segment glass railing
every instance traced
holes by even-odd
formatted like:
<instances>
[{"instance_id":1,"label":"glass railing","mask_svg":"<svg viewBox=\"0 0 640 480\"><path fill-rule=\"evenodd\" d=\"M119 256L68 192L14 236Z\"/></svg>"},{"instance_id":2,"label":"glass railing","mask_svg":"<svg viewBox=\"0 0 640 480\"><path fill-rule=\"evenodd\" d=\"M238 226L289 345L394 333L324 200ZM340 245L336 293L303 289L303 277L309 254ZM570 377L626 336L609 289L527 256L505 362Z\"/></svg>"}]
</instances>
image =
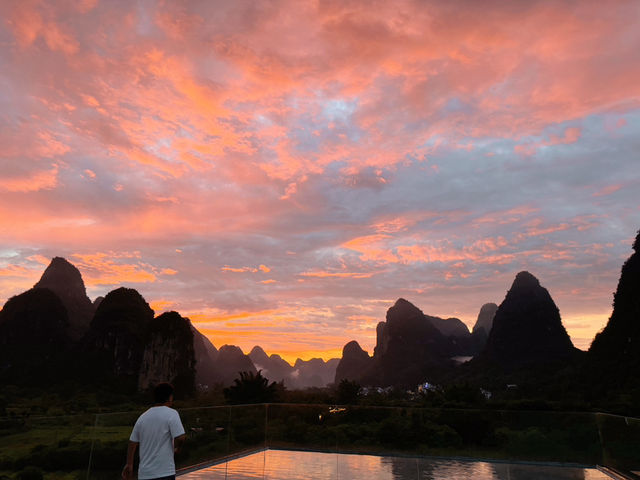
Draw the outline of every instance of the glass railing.
<instances>
[{"instance_id":1,"label":"glass railing","mask_svg":"<svg viewBox=\"0 0 640 480\"><path fill-rule=\"evenodd\" d=\"M595 415L598 426L602 451L602 464L621 472L626 473L632 473L636 478L640 478L640 419L615 415L603 414L599 413Z\"/></svg>"},{"instance_id":2,"label":"glass railing","mask_svg":"<svg viewBox=\"0 0 640 480\"><path fill-rule=\"evenodd\" d=\"M272 404L266 407L268 412L267 446L271 448L303 448L315 450L362 453L423 455L571 463L594 465L601 463L601 449L595 415L587 413L570 413L410 408L302 406Z\"/></svg>"},{"instance_id":3,"label":"glass railing","mask_svg":"<svg viewBox=\"0 0 640 480\"><path fill-rule=\"evenodd\" d=\"M246 469L266 469L267 456L247 457L248 454L270 450L292 450L347 454L368 454L399 458L443 458L459 460L474 459L496 462L538 462L547 464L585 466L603 465L621 472L640 472L640 419L603 414L538 411L518 411L379 407L282 404L261 404L179 409L188 439L175 459L181 473L208 467L212 479L215 471L226 476L229 463L243 457ZM53 417L17 417L0 419L0 477L38 479L38 472L46 478L72 480L91 479L102 480L118 478L125 462L128 438L141 410L131 412ZM392 461L394 469L413 468L414 460Z\"/></svg>"},{"instance_id":4,"label":"glass railing","mask_svg":"<svg viewBox=\"0 0 640 480\"><path fill-rule=\"evenodd\" d=\"M14 416L0 419L0 476L36 479L44 472L66 472L85 479L90 465L91 447L96 434L95 425L96 419L95 415L71 415L69 416L43 417L37 416Z\"/></svg>"}]
</instances>

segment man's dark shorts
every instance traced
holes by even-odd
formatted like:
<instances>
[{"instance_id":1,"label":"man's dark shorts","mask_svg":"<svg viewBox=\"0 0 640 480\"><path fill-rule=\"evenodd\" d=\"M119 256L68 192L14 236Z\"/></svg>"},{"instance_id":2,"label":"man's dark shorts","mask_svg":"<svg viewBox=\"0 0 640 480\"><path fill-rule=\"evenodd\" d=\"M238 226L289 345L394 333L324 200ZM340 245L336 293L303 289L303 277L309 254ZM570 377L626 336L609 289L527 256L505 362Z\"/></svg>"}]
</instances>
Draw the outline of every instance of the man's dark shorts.
<instances>
[{"instance_id":1,"label":"man's dark shorts","mask_svg":"<svg viewBox=\"0 0 640 480\"><path fill-rule=\"evenodd\" d=\"M169 476L161 477L153 479L148 479L151 480L175 480L175 475L171 475L173 476Z\"/></svg>"}]
</instances>

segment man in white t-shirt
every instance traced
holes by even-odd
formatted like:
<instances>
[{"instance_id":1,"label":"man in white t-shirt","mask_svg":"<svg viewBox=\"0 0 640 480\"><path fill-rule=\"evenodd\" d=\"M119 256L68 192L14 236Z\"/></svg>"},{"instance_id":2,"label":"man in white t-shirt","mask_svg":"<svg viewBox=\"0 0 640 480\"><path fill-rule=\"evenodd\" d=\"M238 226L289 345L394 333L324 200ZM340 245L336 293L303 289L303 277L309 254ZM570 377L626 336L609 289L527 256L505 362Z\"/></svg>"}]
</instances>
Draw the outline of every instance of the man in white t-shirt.
<instances>
[{"instance_id":1,"label":"man in white t-shirt","mask_svg":"<svg viewBox=\"0 0 640 480\"><path fill-rule=\"evenodd\" d=\"M135 451L140 446L140 461L138 471L138 480L154 480L161 479L166 480L175 479L175 470L174 453L178 451L185 438L185 431L177 411L171 408L173 401L173 387L167 383L161 383L154 389L155 405L142 414L135 423L130 439L127 454L127 462L122 473L122 480L128 480L132 477Z\"/></svg>"}]
</instances>

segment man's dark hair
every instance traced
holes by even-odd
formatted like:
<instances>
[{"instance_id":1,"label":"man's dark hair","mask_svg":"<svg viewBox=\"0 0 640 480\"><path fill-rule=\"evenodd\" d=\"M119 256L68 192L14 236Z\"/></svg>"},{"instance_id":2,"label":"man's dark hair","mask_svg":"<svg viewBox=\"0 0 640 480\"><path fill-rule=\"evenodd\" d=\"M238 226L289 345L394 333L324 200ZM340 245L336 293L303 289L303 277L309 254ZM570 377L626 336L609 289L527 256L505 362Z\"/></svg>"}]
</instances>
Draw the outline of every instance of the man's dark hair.
<instances>
[{"instance_id":1,"label":"man's dark hair","mask_svg":"<svg viewBox=\"0 0 640 480\"><path fill-rule=\"evenodd\" d=\"M174 389L172 385L168 383L160 383L155 387L154 392L154 399L156 404L161 404L166 403L174 392Z\"/></svg>"}]
</instances>

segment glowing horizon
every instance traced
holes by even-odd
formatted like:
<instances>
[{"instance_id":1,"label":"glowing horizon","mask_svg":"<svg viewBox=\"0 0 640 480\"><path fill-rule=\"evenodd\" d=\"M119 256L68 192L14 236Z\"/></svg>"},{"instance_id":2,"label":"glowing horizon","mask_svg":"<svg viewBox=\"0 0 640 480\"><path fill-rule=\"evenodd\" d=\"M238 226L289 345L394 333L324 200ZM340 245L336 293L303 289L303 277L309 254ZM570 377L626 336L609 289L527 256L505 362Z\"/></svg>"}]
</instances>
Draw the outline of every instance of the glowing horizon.
<instances>
[{"instance_id":1,"label":"glowing horizon","mask_svg":"<svg viewBox=\"0 0 640 480\"><path fill-rule=\"evenodd\" d=\"M80 269L92 299L123 285L137 290L160 312L174 309L191 320L218 347L229 342L248 352L255 344L286 359L329 357L353 339L372 354L376 325L399 297L405 298L429 315L459 318L471 329L483 303L500 304L518 271L529 270L550 291L575 346L585 349L608 319L619 274L640 224L640 171L637 158L640 118L640 8L635 1L530 2L402 1L374 5L363 1L188 2L29 1L0 3L0 160L0 303L32 286L53 256L63 256Z\"/></svg>"}]
</instances>

